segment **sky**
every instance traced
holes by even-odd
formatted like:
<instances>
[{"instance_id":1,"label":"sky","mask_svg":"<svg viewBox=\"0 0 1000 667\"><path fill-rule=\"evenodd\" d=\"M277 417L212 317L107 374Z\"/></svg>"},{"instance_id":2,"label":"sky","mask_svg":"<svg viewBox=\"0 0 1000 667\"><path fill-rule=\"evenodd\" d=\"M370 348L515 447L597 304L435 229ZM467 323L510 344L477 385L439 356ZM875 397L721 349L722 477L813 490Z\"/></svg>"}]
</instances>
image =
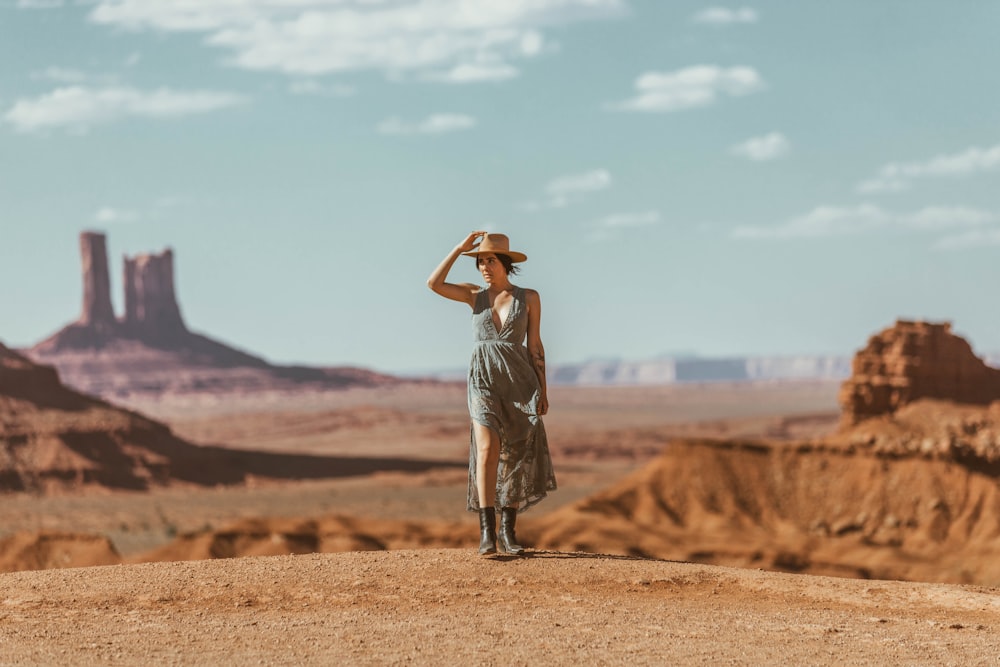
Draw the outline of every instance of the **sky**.
<instances>
[{"instance_id":1,"label":"sky","mask_svg":"<svg viewBox=\"0 0 1000 667\"><path fill-rule=\"evenodd\" d=\"M400 373L464 367L472 349L469 311L428 291L425 279L444 256L472 230L503 232L529 258L515 282L541 292L543 337L550 365L601 359L637 360L680 354L705 356L851 354L897 318L947 320L982 353L1000 350L1000 311L991 300L1000 279L1000 4L991 0L781 0L735 5L663 0L0 0L0 340L11 347L32 345L79 316L82 293L77 235L85 229L107 233L114 304L122 313L121 256L174 248L177 295L188 327L279 363L353 365ZM478 282L472 259L462 258L450 274L454 282Z\"/></svg>"}]
</instances>

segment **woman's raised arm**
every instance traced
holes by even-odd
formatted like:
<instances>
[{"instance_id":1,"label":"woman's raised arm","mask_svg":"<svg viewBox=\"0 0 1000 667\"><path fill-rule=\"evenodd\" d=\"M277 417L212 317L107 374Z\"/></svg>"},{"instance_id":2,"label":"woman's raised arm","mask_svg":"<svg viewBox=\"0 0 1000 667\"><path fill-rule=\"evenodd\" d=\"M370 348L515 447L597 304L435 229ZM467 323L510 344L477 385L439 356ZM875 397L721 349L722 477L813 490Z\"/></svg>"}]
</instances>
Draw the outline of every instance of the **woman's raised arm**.
<instances>
[{"instance_id":1,"label":"woman's raised arm","mask_svg":"<svg viewBox=\"0 0 1000 667\"><path fill-rule=\"evenodd\" d=\"M479 290L478 286L469 283L455 284L446 282L448 274L455 261L462 253L472 251L477 245L477 240L487 232L478 231L469 234L463 242L458 245L449 253L428 278L427 285L434 292L448 299L468 303L470 307L474 305L474 294Z\"/></svg>"}]
</instances>

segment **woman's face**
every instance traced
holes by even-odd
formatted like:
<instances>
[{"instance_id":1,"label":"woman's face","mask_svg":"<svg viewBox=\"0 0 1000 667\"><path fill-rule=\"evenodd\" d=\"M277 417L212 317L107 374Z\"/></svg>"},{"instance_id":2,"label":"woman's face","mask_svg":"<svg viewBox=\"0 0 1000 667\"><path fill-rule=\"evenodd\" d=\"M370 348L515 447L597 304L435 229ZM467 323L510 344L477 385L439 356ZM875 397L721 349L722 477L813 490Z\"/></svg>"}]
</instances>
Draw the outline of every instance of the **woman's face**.
<instances>
[{"instance_id":1,"label":"woman's face","mask_svg":"<svg viewBox=\"0 0 1000 667\"><path fill-rule=\"evenodd\" d=\"M507 275L506 270L501 261L491 252L478 256L477 265L484 279L488 284Z\"/></svg>"}]
</instances>

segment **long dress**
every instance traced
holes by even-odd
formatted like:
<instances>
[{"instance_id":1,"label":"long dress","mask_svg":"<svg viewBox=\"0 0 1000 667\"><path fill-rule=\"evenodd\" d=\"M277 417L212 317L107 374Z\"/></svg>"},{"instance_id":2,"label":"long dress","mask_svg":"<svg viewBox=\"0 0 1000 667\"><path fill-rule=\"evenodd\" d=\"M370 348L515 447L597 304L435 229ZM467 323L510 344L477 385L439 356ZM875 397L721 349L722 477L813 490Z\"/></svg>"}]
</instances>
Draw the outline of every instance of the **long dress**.
<instances>
[{"instance_id":1,"label":"long dress","mask_svg":"<svg viewBox=\"0 0 1000 667\"><path fill-rule=\"evenodd\" d=\"M496 328L487 290L480 291L476 297L472 317L475 341L468 377L468 404L472 421L486 426L499 434L501 444L496 489L496 508L517 506L522 512L545 497L548 491L557 489L545 431L538 409L541 393L539 381L524 345L528 323L528 314L523 289L515 286L511 306L499 332ZM479 511L476 477L477 451L474 430L471 434L467 508L471 511Z\"/></svg>"}]
</instances>

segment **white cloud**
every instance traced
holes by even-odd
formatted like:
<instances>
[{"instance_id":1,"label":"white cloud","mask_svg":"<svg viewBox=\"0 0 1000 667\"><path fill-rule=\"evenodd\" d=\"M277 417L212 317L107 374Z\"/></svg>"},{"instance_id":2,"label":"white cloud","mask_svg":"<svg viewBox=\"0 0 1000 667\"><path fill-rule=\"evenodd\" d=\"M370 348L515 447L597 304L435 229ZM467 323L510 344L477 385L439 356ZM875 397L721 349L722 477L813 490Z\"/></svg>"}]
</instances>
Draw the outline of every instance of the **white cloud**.
<instances>
[{"instance_id":1,"label":"white cloud","mask_svg":"<svg viewBox=\"0 0 1000 667\"><path fill-rule=\"evenodd\" d=\"M582 173L561 176L549 182L545 188L546 192L553 196L569 196L577 194L598 191L610 187L612 180L611 173L603 168Z\"/></svg>"},{"instance_id":2,"label":"white cloud","mask_svg":"<svg viewBox=\"0 0 1000 667\"><path fill-rule=\"evenodd\" d=\"M590 230L585 239L592 242L607 241L618 238L627 230L652 226L660 223L661 219L660 212L653 210L634 213L621 213L609 215L590 224Z\"/></svg>"},{"instance_id":3,"label":"white cloud","mask_svg":"<svg viewBox=\"0 0 1000 667\"><path fill-rule=\"evenodd\" d=\"M425 119L416 123L409 123L394 117L383 121L377 126L377 131L382 134L397 135L425 135L429 134L433 135L470 129L476 126L477 122L475 118L466 115L450 113L439 113L430 115Z\"/></svg>"},{"instance_id":4,"label":"white cloud","mask_svg":"<svg viewBox=\"0 0 1000 667\"><path fill-rule=\"evenodd\" d=\"M530 201L520 205L522 209L532 212L536 211L563 208L569 205L572 201L590 193L606 189L611 186L612 177L609 171L605 169L595 169L590 171L560 176L547 183L545 187L546 198L542 201Z\"/></svg>"},{"instance_id":5,"label":"white cloud","mask_svg":"<svg viewBox=\"0 0 1000 667\"><path fill-rule=\"evenodd\" d=\"M212 111L244 103L244 97L230 93L210 91L175 91L165 88L149 91L144 91L123 87L90 88L81 86L70 86L56 89L50 93L34 99L20 99L3 115L3 119L21 133L63 127L79 130L129 117L168 118Z\"/></svg>"},{"instance_id":6,"label":"white cloud","mask_svg":"<svg viewBox=\"0 0 1000 667\"><path fill-rule=\"evenodd\" d=\"M715 25L719 26L743 23L756 23L758 19L758 15L755 9L749 8L732 9L720 7L713 7L704 10L696 14L692 19L696 23Z\"/></svg>"},{"instance_id":7,"label":"white cloud","mask_svg":"<svg viewBox=\"0 0 1000 667\"><path fill-rule=\"evenodd\" d=\"M96 211L93 217L94 221L104 224L127 223L138 221L139 216L136 211L119 209L105 205Z\"/></svg>"},{"instance_id":8,"label":"white cloud","mask_svg":"<svg viewBox=\"0 0 1000 667\"><path fill-rule=\"evenodd\" d=\"M612 109L626 111L653 112L670 112L713 105L721 95L742 96L757 92L764 88L764 83L758 72L751 67L741 66L726 68L713 65L698 65L670 72L645 72L635 80L636 97L611 105Z\"/></svg>"},{"instance_id":9,"label":"white cloud","mask_svg":"<svg viewBox=\"0 0 1000 667\"><path fill-rule=\"evenodd\" d=\"M927 207L912 213L894 213L870 204L864 204L854 207L820 206L802 216L774 226L744 226L736 228L730 235L734 238L752 239L769 238L783 239L792 238L822 238L834 236L855 235L890 229L901 231L939 231L958 228L971 228L993 224L999 219L994 213L966 207Z\"/></svg>"},{"instance_id":10,"label":"white cloud","mask_svg":"<svg viewBox=\"0 0 1000 667\"><path fill-rule=\"evenodd\" d=\"M339 84L329 85L320 83L314 79L302 79L293 81L288 85L289 92L299 95L313 95L333 97L349 97L356 94L356 90L351 86Z\"/></svg>"},{"instance_id":11,"label":"white cloud","mask_svg":"<svg viewBox=\"0 0 1000 667\"><path fill-rule=\"evenodd\" d=\"M936 156L925 161L892 162L882 166L876 176L858 184L858 191L864 193L887 193L903 191L909 188L913 180L924 178L957 177L966 176L1000 167L1000 144L985 148L972 147L958 153Z\"/></svg>"},{"instance_id":12,"label":"white cloud","mask_svg":"<svg viewBox=\"0 0 1000 667\"><path fill-rule=\"evenodd\" d=\"M483 63L466 63L457 65L449 70L442 72L428 72L422 78L429 80L460 84L491 81L502 81L517 77L519 73L518 69L506 63L498 62L489 64Z\"/></svg>"},{"instance_id":13,"label":"white cloud","mask_svg":"<svg viewBox=\"0 0 1000 667\"><path fill-rule=\"evenodd\" d=\"M205 42L232 52L231 62L240 68L310 75L363 70L378 70L395 74L413 72L420 78L460 83L508 79L516 69L509 61L534 57L543 51L542 28L575 20L600 19L624 12L628 0L200 0L100 0L89 16L95 23L136 30L206 33Z\"/></svg>"},{"instance_id":14,"label":"white cloud","mask_svg":"<svg viewBox=\"0 0 1000 667\"><path fill-rule=\"evenodd\" d=\"M776 159L788 155L791 145L787 138L779 132L772 132L766 135L752 138L731 147L731 152L736 155L744 157L754 161L767 161Z\"/></svg>"},{"instance_id":15,"label":"white cloud","mask_svg":"<svg viewBox=\"0 0 1000 667\"><path fill-rule=\"evenodd\" d=\"M599 227L615 229L648 226L656 224L661 221L660 212L653 210L637 213L622 213L610 215L603 218L596 223Z\"/></svg>"}]
</instances>

